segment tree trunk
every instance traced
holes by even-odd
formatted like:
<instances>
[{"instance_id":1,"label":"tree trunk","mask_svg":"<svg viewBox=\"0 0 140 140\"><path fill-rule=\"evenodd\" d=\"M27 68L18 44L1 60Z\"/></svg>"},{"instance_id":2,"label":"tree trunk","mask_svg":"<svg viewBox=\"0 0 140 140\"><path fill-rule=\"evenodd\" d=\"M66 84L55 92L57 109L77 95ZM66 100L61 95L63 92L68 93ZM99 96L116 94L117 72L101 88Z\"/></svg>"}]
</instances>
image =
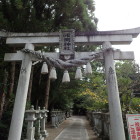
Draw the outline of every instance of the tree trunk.
<instances>
[{"instance_id":1,"label":"tree trunk","mask_svg":"<svg viewBox=\"0 0 140 140\"><path fill-rule=\"evenodd\" d=\"M7 95L8 99L11 95L12 93L13 95L14 88L15 74L15 70L16 62L11 62L11 65L9 77L10 79L9 80L10 86L8 92L8 97ZM14 47L12 51L14 53L16 50Z\"/></svg>"},{"instance_id":2,"label":"tree trunk","mask_svg":"<svg viewBox=\"0 0 140 140\"><path fill-rule=\"evenodd\" d=\"M5 101L6 93L7 83L8 79L7 81L8 76L8 72L5 70L4 74L3 85L1 90L0 99L0 118L1 120L4 108Z\"/></svg>"},{"instance_id":3,"label":"tree trunk","mask_svg":"<svg viewBox=\"0 0 140 140\"><path fill-rule=\"evenodd\" d=\"M46 84L45 96L44 100L45 98L44 103L44 105L47 110L48 108L48 104L49 98L50 84L50 80L49 75L48 73Z\"/></svg>"},{"instance_id":4,"label":"tree trunk","mask_svg":"<svg viewBox=\"0 0 140 140\"><path fill-rule=\"evenodd\" d=\"M29 84L28 93L27 101L31 102L31 97L32 87L33 75L34 67L32 65L32 68L30 78Z\"/></svg>"},{"instance_id":5,"label":"tree trunk","mask_svg":"<svg viewBox=\"0 0 140 140\"><path fill-rule=\"evenodd\" d=\"M10 75L10 85L8 93L8 97L9 96L13 93L14 87L15 73L15 68L16 62L11 62L11 66Z\"/></svg>"}]
</instances>

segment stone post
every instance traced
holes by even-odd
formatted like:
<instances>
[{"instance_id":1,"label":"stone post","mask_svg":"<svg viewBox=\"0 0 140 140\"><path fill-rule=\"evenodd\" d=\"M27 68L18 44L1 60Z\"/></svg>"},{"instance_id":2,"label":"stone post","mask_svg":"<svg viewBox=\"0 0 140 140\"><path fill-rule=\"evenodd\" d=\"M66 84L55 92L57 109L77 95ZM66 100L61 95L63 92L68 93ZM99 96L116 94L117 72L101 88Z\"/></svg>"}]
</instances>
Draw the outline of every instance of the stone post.
<instances>
[{"instance_id":1,"label":"stone post","mask_svg":"<svg viewBox=\"0 0 140 140\"><path fill-rule=\"evenodd\" d=\"M67 117L67 111L65 111L64 114L64 118L66 121Z\"/></svg>"},{"instance_id":2,"label":"stone post","mask_svg":"<svg viewBox=\"0 0 140 140\"><path fill-rule=\"evenodd\" d=\"M48 112L45 108L45 106L42 111L42 115L41 124L41 133L44 138L45 138L49 135L48 134L45 127L46 123L47 113Z\"/></svg>"},{"instance_id":3,"label":"stone post","mask_svg":"<svg viewBox=\"0 0 140 140\"><path fill-rule=\"evenodd\" d=\"M60 123L64 122L63 121L63 117L62 113L64 112L60 111Z\"/></svg>"},{"instance_id":4,"label":"stone post","mask_svg":"<svg viewBox=\"0 0 140 140\"><path fill-rule=\"evenodd\" d=\"M63 110L63 122L65 119L65 112Z\"/></svg>"},{"instance_id":5,"label":"stone post","mask_svg":"<svg viewBox=\"0 0 140 140\"><path fill-rule=\"evenodd\" d=\"M70 112L70 118L72 115L73 111L71 109Z\"/></svg>"},{"instance_id":6,"label":"stone post","mask_svg":"<svg viewBox=\"0 0 140 140\"><path fill-rule=\"evenodd\" d=\"M70 109L68 112L68 119L70 116Z\"/></svg>"},{"instance_id":7,"label":"stone post","mask_svg":"<svg viewBox=\"0 0 140 140\"><path fill-rule=\"evenodd\" d=\"M52 127L56 128L56 116L55 111L52 111L51 113L51 117Z\"/></svg>"},{"instance_id":8,"label":"stone post","mask_svg":"<svg viewBox=\"0 0 140 140\"><path fill-rule=\"evenodd\" d=\"M31 110L27 110L26 113L27 114L27 118L24 119L28 122L27 127L27 138L24 140L34 140L35 129L34 124L35 119L36 121L35 115L36 111L35 111L33 106L32 105Z\"/></svg>"},{"instance_id":9,"label":"stone post","mask_svg":"<svg viewBox=\"0 0 140 140\"><path fill-rule=\"evenodd\" d=\"M39 106L37 112L36 110L37 123L37 130L36 134L37 132L36 140L43 140L43 138L40 131L41 129L40 121L41 123L40 119L41 121L42 117L40 108Z\"/></svg>"},{"instance_id":10,"label":"stone post","mask_svg":"<svg viewBox=\"0 0 140 140\"><path fill-rule=\"evenodd\" d=\"M61 124L61 111L59 111L59 124Z\"/></svg>"},{"instance_id":11,"label":"stone post","mask_svg":"<svg viewBox=\"0 0 140 140\"><path fill-rule=\"evenodd\" d=\"M22 63L20 73L17 89L16 94L14 106L13 113L11 121L10 129L9 134L8 140L20 140L21 138L22 127L23 125L24 115L26 103L28 89L30 76L31 71L32 61L30 55L25 53L24 56L24 60L23 58ZM26 44L25 47L27 49L34 50L34 46L31 44Z\"/></svg>"},{"instance_id":12,"label":"stone post","mask_svg":"<svg viewBox=\"0 0 140 140\"><path fill-rule=\"evenodd\" d=\"M55 118L56 124L55 122L57 128L59 125L58 112L58 110L56 110L55 113L56 117Z\"/></svg>"},{"instance_id":13,"label":"stone post","mask_svg":"<svg viewBox=\"0 0 140 140\"><path fill-rule=\"evenodd\" d=\"M56 111L58 112L58 127L60 124L60 110Z\"/></svg>"},{"instance_id":14,"label":"stone post","mask_svg":"<svg viewBox=\"0 0 140 140\"><path fill-rule=\"evenodd\" d=\"M112 48L111 47L111 43L109 42L104 42L103 45L103 49L107 49L104 53L105 64L105 68L106 78L108 94L109 106L110 117L111 135L111 140L125 140L125 136L123 122L121 109L119 96L118 85L116 75L115 67L114 63L114 59L113 55L114 53Z\"/></svg>"}]
</instances>

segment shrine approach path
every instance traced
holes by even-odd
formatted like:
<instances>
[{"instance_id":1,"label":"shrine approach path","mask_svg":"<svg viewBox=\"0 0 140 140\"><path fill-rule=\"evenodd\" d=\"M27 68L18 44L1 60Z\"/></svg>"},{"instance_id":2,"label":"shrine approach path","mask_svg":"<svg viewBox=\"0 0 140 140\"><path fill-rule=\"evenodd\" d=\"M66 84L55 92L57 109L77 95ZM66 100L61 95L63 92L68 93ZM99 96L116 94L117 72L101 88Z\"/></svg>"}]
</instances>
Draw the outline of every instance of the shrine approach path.
<instances>
[{"instance_id":1,"label":"shrine approach path","mask_svg":"<svg viewBox=\"0 0 140 140\"><path fill-rule=\"evenodd\" d=\"M100 140L100 139L96 137L94 133L85 116L73 116L71 117L66 120L57 128L52 128L48 126L47 129L47 130L49 134L49 136L45 139L48 140Z\"/></svg>"}]
</instances>

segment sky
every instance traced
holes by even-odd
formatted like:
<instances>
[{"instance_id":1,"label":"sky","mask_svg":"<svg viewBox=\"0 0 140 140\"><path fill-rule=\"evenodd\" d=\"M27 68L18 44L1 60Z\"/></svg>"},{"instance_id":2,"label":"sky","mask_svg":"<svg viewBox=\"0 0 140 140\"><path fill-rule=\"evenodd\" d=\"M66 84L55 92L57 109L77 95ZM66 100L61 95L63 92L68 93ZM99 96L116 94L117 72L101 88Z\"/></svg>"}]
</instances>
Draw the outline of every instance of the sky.
<instances>
[{"instance_id":1,"label":"sky","mask_svg":"<svg viewBox=\"0 0 140 140\"><path fill-rule=\"evenodd\" d=\"M99 20L98 25L98 31L104 31L115 30L128 29L133 28L140 27L140 0L94 0L95 2L95 6L96 10L95 11L95 15L98 19ZM138 63L140 66L140 35L135 39L133 39L133 42L129 45L121 45L113 46L114 48L119 49L123 51L134 51L136 63Z\"/></svg>"}]
</instances>

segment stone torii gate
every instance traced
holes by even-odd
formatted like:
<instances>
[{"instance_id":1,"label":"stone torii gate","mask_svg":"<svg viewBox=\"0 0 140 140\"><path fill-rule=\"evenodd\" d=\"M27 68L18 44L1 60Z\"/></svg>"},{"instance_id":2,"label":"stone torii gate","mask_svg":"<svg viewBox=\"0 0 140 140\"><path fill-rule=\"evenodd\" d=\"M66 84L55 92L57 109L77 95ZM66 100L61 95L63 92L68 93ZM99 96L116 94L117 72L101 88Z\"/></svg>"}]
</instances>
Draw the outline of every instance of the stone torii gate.
<instances>
[{"instance_id":1,"label":"stone torii gate","mask_svg":"<svg viewBox=\"0 0 140 140\"><path fill-rule=\"evenodd\" d=\"M114 60L133 60L134 58L134 53L132 52L126 52L114 51L111 49L111 45L128 44L132 42L133 38L136 38L140 32L140 28L135 28L133 29L122 30L112 31L98 31L94 33L90 32L91 33L82 32L84 33L75 33L75 45L102 45L103 49L107 49L106 50L103 55L98 59L104 59L105 61L105 69L107 86L108 92L110 119L111 129L110 127L111 133L111 140L125 140L124 128L123 124L121 108L120 103L118 87L115 69ZM11 123L8 140L20 140L21 136L23 122L26 102L28 87L32 64L32 61L36 61L37 59L31 55L19 51L16 53L10 53L5 54L5 56L4 60L7 61L22 61L18 85L17 89L16 96L13 113ZM28 49L33 50L36 45L46 46L44 45L58 45L59 43L59 32L49 33L6 33L0 32L0 36L5 37L6 37L6 43L12 46L21 46L21 47L25 46L25 49ZM87 55L91 54L93 52L74 52L75 54L75 58L80 58ZM49 56L47 57L59 58L59 53L45 53L44 55Z\"/></svg>"}]
</instances>

